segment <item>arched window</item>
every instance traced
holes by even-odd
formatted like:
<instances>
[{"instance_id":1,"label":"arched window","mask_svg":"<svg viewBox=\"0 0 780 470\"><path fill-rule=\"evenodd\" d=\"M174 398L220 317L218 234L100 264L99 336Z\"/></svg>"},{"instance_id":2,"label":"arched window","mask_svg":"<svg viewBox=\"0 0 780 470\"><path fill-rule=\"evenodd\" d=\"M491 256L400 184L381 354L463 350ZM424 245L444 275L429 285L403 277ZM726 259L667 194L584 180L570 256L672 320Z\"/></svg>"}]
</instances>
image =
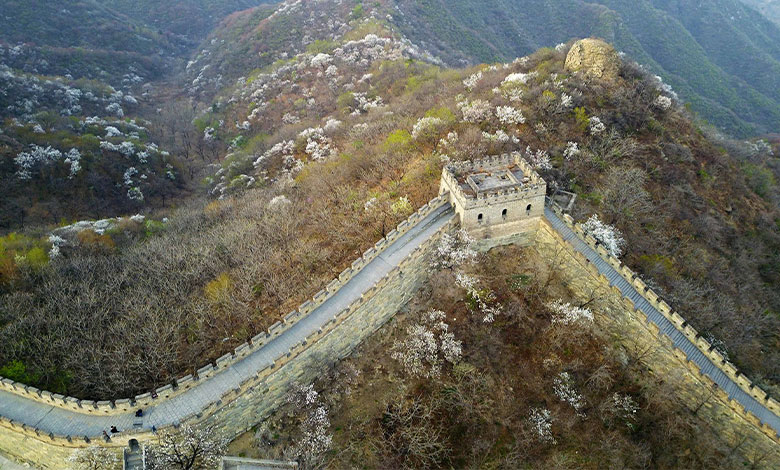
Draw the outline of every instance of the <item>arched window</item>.
<instances>
[{"instance_id":1,"label":"arched window","mask_svg":"<svg viewBox=\"0 0 780 470\"><path fill-rule=\"evenodd\" d=\"M481 223L483 220L483 214L479 213L481 214L478 214L478 219L477 217L478 223Z\"/></svg>"},{"instance_id":2,"label":"arched window","mask_svg":"<svg viewBox=\"0 0 780 470\"><path fill-rule=\"evenodd\" d=\"M526 208L526 214L529 215L530 215L532 207L531 203L530 205L529 203Z\"/></svg>"},{"instance_id":3,"label":"arched window","mask_svg":"<svg viewBox=\"0 0 780 470\"><path fill-rule=\"evenodd\" d=\"M507 210L506 208L502 210L502 218L505 219L506 219L507 215Z\"/></svg>"}]
</instances>

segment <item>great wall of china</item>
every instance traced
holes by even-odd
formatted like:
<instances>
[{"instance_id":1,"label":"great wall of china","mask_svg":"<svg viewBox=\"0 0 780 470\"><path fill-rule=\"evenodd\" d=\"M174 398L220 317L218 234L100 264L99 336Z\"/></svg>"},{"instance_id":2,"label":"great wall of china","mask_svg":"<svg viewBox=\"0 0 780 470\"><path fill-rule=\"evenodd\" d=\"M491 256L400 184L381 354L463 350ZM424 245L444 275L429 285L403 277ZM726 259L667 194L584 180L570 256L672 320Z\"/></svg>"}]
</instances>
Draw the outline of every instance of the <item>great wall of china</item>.
<instances>
[{"instance_id":1,"label":"great wall of china","mask_svg":"<svg viewBox=\"0 0 780 470\"><path fill-rule=\"evenodd\" d=\"M738 420L738 425L780 465L780 404L743 375L634 274L552 204L545 208L546 185L517 155L504 155L444 168L440 194L379 241L310 300L269 328L228 354L171 384L132 398L98 402L57 395L5 379L0 382L0 452L43 469L65 468L64 460L77 449L97 445L114 448L121 453L131 440L143 443L153 439L154 432L183 423L211 423L233 437L250 428L280 404L293 383L312 381L323 370L348 354L404 306L426 278L432 251L442 234L462 226L479 237L480 250L507 243L536 246L542 255L563 251L568 255L570 283L588 282L618 298L620 311L642 328L657 345L666 368L686 370L704 387L714 389L717 402L706 407L715 415ZM101 433L115 425L122 431L105 440ZM144 415L136 419L135 410L144 408ZM692 400L699 392L694 388Z\"/></svg>"}]
</instances>

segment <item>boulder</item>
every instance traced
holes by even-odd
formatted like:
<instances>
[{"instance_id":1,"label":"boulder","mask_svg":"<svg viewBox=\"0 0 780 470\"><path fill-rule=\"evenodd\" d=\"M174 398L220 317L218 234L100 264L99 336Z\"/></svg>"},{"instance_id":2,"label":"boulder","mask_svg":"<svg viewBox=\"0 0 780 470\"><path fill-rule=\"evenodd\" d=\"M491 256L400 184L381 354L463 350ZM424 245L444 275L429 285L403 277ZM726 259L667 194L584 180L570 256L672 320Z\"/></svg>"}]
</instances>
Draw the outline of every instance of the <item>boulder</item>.
<instances>
[{"instance_id":1,"label":"boulder","mask_svg":"<svg viewBox=\"0 0 780 470\"><path fill-rule=\"evenodd\" d=\"M581 72L589 77L607 81L615 81L619 75L620 59L617 53L613 47L604 41L599 39L588 38L577 41L572 47L567 56L565 63L566 70L574 72Z\"/></svg>"}]
</instances>

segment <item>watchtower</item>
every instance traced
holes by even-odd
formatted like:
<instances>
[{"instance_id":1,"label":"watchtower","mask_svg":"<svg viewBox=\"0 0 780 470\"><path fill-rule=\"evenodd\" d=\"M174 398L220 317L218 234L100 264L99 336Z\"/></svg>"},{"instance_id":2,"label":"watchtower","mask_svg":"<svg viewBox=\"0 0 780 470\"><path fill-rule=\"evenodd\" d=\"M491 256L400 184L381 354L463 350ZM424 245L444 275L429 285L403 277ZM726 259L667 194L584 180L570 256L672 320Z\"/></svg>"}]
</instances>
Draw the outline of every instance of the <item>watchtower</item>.
<instances>
[{"instance_id":1,"label":"watchtower","mask_svg":"<svg viewBox=\"0 0 780 470\"><path fill-rule=\"evenodd\" d=\"M445 166L441 179L440 194L449 191L451 202L460 219L461 226L478 240L480 248L486 249L512 243L525 245L532 244L543 213L546 191L546 183L525 161L519 153L510 153L471 161L451 163Z\"/></svg>"}]
</instances>

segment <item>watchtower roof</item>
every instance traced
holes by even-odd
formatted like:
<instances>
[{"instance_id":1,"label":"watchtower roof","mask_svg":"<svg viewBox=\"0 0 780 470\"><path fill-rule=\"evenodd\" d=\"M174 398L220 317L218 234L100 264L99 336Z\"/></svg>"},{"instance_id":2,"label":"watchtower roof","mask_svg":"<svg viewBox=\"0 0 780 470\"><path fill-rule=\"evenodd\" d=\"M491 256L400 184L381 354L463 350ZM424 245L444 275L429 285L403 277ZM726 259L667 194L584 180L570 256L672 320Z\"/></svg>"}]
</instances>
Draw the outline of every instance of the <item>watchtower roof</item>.
<instances>
[{"instance_id":1,"label":"watchtower roof","mask_svg":"<svg viewBox=\"0 0 780 470\"><path fill-rule=\"evenodd\" d=\"M545 183L538 175L522 158L518 153L489 157L472 161L460 162L453 162L445 167L444 176L456 193L456 197L462 197L468 199L482 199L496 196L520 193Z\"/></svg>"},{"instance_id":2,"label":"watchtower roof","mask_svg":"<svg viewBox=\"0 0 780 470\"><path fill-rule=\"evenodd\" d=\"M496 192L512 188L519 188L529 181L521 169L515 165L502 168L486 169L485 171L477 172L466 175L465 180L465 190L469 188L474 195Z\"/></svg>"}]
</instances>

